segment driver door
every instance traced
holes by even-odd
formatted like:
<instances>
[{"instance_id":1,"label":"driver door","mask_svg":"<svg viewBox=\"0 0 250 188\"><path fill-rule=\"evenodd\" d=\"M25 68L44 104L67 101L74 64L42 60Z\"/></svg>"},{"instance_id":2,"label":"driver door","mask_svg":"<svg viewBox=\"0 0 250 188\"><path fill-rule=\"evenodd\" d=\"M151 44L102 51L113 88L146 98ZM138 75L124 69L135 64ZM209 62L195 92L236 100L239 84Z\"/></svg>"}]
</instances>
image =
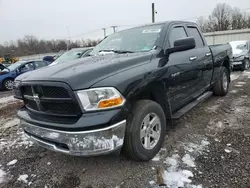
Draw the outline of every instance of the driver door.
<instances>
[{"instance_id":1,"label":"driver door","mask_svg":"<svg viewBox=\"0 0 250 188\"><path fill-rule=\"evenodd\" d=\"M166 84L169 86L169 90L168 94L172 110L175 111L186 105L190 101L195 97L192 97L196 95L203 88L202 69L204 65L200 63L200 59L197 54L197 50L193 49L189 50L172 53L169 56L168 65L170 73L169 79L168 79ZM178 39L188 37L188 33L185 26L180 24L172 26L167 37L169 47L168 45L166 48L173 47L174 41Z\"/></svg>"}]
</instances>

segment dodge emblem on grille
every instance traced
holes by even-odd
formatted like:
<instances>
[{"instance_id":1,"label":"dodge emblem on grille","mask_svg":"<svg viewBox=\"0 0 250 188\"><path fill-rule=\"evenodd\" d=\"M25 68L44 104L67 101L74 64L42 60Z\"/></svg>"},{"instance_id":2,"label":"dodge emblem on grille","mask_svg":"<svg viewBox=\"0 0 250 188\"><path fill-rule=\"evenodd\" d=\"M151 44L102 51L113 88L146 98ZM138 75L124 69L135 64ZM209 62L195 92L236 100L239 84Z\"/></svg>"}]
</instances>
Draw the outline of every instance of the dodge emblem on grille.
<instances>
[{"instance_id":1,"label":"dodge emblem on grille","mask_svg":"<svg viewBox=\"0 0 250 188\"><path fill-rule=\"evenodd\" d=\"M37 104L38 106L40 103L40 99L38 94L33 94L33 98L34 100Z\"/></svg>"}]
</instances>

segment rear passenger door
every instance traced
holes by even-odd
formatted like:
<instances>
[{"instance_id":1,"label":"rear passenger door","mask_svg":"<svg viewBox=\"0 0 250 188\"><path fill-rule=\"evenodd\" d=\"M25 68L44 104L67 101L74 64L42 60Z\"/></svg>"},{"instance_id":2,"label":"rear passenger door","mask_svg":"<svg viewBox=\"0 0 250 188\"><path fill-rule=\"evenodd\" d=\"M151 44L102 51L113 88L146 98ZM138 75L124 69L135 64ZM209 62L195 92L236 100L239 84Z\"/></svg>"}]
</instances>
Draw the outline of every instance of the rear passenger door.
<instances>
[{"instance_id":1,"label":"rear passenger door","mask_svg":"<svg viewBox=\"0 0 250 188\"><path fill-rule=\"evenodd\" d=\"M197 27L196 25L187 25L187 30L189 37L193 37L195 40L196 44L196 48L192 50L192 52L197 59L196 58L196 63L202 68L202 72L203 86L204 89L210 86L212 76L213 72L213 64L212 55L209 48L203 38L200 31Z\"/></svg>"},{"instance_id":2,"label":"rear passenger door","mask_svg":"<svg viewBox=\"0 0 250 188\"><path fill-rule=\"evenodd\" d=\"M193 96L198 94L204 86L203 85L202 73L203 63L201 63L198 50L194 49L185 51L173 53L169 55L168 64L169 69L170 73L170 77L168 81L169 91L168 95L170 99L171 106L173 111L175 111L185 105L194 98ZM188 37L188 33L187 33L185 25L173 25L170 29L169 34L168 32L167 38L169 41L169 45L165 48L173 47L174 41L178 39Z\"/></svg>"}]
</instances>

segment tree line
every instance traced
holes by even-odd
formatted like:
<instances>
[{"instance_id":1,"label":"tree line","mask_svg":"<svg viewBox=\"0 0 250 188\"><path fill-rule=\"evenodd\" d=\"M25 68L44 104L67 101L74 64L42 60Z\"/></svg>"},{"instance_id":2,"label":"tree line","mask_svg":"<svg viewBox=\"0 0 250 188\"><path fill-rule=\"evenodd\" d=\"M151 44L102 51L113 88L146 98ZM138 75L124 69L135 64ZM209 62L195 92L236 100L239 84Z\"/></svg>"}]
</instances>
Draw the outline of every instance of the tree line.
<instances>
[{"instance_id":1,"label":"tree line","mask_svg":"<svg viewBox=\"0 0 250 188\"><path fill-rule=\"evenodd\" d=\"M74 41L68 40L40 40L38 39L34 36L30 35L26 35L21 39L19 39L16 41L5 42L4 45L0 45L0 57L1 57L5 54L10 54L14 56L21 56L37 54L56 52L63 50L63 51L69 49L81 47L90 47L94 46L98 44L100 40L89 40L91 39L83 40L78 40Z\"/></svg>"},{"instance_id":2,"label":"tree line","mask_svg":"<svg viewBox=\"0 0 250 188\"><path fill-rule=\"evenodd\" d=\"M197 23L201 28L203 32L208 32L221 31L230 30L243 29L250 28L250 14L247 14L247 12L241 11L239 8L235 7L233 8L229 5L225 3L220 3L216 5L216 6L208 17L208 18L203 17L199 17L197 21Z\"/></svg>"}]
</instances>

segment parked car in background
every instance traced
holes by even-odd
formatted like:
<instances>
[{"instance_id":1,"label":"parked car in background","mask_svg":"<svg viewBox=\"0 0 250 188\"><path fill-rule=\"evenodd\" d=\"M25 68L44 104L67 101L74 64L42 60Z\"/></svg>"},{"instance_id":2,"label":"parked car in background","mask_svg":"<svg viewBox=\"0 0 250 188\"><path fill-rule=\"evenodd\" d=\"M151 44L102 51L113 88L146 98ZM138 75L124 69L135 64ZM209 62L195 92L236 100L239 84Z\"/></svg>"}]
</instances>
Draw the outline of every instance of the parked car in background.
<instances>
[{"instance_id":1,"label":"parked car in background","mask_svg":"<svg viewBox=\"0 0 250 188\"><path fill-rule=\"evenodd\" d=\"M21 125L24 129L27 136L34 142L48 149L72 155L88 156L105 154L119 150L123 147L125 154L136 160L147 161L153 158L159 151L163 144L166 131L171 125L172 120L179 118L192 108L213 94L223 96L228 93L230 81L232 50L230 44L212 46L208 46L206 41L201 31L195 23L179 21L150 24L117 32L109 36L96 46L90 54L90 58L84 58L68 63L62 63L36 71L31 74L18 76L15 81L14 92L16 98L24 100L24 107L18 111L18 116L21 120Z\"/></svg>"},{"instance_id":2,"label":"parked car in background","mask_svg":"<svg viewBox=\"0 0 250 188\"><path fill-rule=\"evenodd\" d=\"M34 61L19 61L7 67L3 68L0 67L0 89L9 90L11 90L13 87L13 82L16 77L26 72L27 72L44 67L50 64L48 62L40 60L36 60Z\"/></svg>"},{"instance_id":3,"label":"parked car in background","mask_svg":"<svg viewBox=\"0 0 250 188\"><path fill-rule=\"evenodd\" d=\"M74 48L68 51L67 51L57 58L51 65L54 65L60 63L66 62L77 59L87 56L93 49L92 47L87 47L85 48Z\"/></svg>"},{"instance_id":4,"label":"parked car in background","mask_svg":"<svg viewBox=\"0 0 250 188\"><path fill-rule=\"evenodd\" d=\"M233 64L232 62L233 68L240 68L240 70L245 71L243 70L248 70L250 67L250 58L249 60L250 54L250 41L234 41L230 42L230 44L232 46L233 54Z\"/></svg>"}]
</instances>

